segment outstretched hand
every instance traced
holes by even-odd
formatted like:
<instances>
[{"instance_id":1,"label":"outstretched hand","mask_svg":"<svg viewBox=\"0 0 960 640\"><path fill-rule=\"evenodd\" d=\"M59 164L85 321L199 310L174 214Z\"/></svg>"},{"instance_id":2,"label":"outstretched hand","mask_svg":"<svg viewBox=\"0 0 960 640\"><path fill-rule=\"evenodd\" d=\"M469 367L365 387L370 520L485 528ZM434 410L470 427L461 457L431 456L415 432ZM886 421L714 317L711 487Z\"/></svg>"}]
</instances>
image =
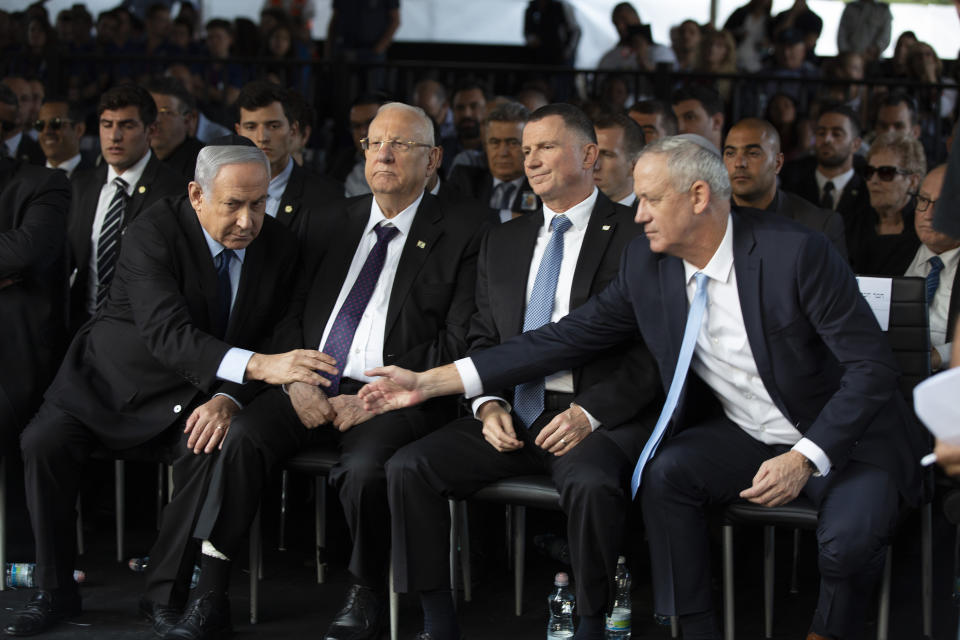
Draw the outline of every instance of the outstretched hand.
<instances>
[{"instance_id":1,"label":"outstretched hand","mask_svg":"<svg viewBox=\"0 0 960 640\"><path fill-rule=\"evenodd\" d=\"M363 402L364 409L375 414L380 414L397 409L415 406L428 399L419 386L420 374L395 366L385 366L366 371L365 375L379 378L361 388L357 395Z\"/></svg>"}]
</instances>

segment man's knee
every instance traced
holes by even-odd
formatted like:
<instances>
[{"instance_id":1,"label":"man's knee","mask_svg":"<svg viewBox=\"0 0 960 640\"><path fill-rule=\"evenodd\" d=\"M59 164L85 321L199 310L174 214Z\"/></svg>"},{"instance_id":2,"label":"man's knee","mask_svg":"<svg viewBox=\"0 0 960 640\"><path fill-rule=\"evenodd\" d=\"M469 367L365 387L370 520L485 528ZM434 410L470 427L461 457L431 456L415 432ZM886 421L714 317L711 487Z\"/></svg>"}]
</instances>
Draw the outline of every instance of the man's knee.
<instances>
[{"instance_id":1,"label":"man's knee","mask_svg":"<svg viewBox=\"0 0 960 640\"><path fill-rule=\"evenodd\" d=\"M819 564L821 575L830 578L841 579L856 575L866 570L875 570L879 568L889 541L888 533L865 525L862 519L853 516L843 521L821 525L818 531L819 555Z\"/></svg>"},{"instance_id":2,"label":"man's knee","mask_svg":"<svg viewBox=\"0 0 960 640\"><path fill-rule=\"evenodd\" d=\"M373 454L365 452L358 452L350 455L344 455L333 474L334 481L342 488L348 486L361 491L374 486L378 487L386 485L386 473L385 468L387 461Z\"/></svg>"},{"instance_id":3,"label":"man's knee","mask_svg":"<svg viewBox=\"0 0 960 640\"><path fill-rule=\"evenodd\" d=\"M419 475L423 460L422 456L417 455L413 448L409 447L404 447L399 450L388 460L384 466L387 480L390 485L402 486L405 481L414 476Z\"/></svg>"},{"instance_id":4,"label":"man's knee","mask_svg":"<svg viewBox=\"0 0 960 640\"><path fill-rule=\"evenodd\" d=\"M61 437L57 432L56 425L48 422L32 421L20 435L20 444L23 457L25 461L32 460L43 460L52 458L71 457L72 448L68 441Z\"/></svg>"}]
</instances>

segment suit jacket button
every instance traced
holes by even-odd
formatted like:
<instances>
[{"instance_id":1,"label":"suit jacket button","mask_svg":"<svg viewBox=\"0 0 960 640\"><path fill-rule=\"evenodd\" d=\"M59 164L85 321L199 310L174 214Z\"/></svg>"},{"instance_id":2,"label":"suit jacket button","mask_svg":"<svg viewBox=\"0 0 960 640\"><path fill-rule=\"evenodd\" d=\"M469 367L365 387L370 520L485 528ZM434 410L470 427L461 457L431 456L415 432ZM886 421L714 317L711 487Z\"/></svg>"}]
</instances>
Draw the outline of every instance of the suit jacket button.
<instances>
[{"instance_id":1,"label":"suit jacket button","mask_svg":"<svg viewBox=\"0 0 960 640\"><path fill-rule=\"evenodd\" d=\"M174 406L173 411L173 412L177 414L181 412L182 410L182 406L179 404L178 404Z\"/></svg>"}]
</instances>

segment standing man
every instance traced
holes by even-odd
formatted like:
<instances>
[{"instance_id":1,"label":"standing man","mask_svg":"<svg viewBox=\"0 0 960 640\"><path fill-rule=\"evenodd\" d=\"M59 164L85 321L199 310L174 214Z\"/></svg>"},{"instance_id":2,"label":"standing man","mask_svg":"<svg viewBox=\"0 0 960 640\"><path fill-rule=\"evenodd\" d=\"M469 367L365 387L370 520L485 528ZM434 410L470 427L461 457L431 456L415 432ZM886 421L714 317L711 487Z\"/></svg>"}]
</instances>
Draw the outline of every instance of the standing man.
<instances>
[{"instance_id":1,"label":"standing man","mask_svg":"<svg viewBox=\"0 0 960 640\"><path fill-rule=\"evenodd\" d=\"M182 526L182 517L205 489L206 475L197 472L201 452L210 453L221 443L237 405L225 392L245 402L257 387L241 383L256 380L279 384L302 380L316 384L324 378L314 370L331 371L330 359L316 352L300 351L274 356L251 352L273 326L289 298L289 281L297 270L297 245L290 233L264 217L268 175L263 153L246 147L208 147L198 157L198 180L189 184L189 197L159 202L128 227L113 286L102 310L77 333L42 405L21 437L28 502L36 544L38 592L4 629L8 635L33 635L81 612L80 592L72 576L76 553L75 504L84 464L99 445L115 452L142 445L161 447L172 443L177 453L174 469L175 494L164 515L164 525ZM169 625L175 619L176 593L168 584L166 594L154 593L141 606L145 613ZM186 593L193 565L193 550L182 544L177 567L181 595Z\"/></svg>"},{"instance_id":2,"label":"standing man","mask_svg":"<svg viewBox=\"0 0 960 640\"><path fill-rule=\"evenodd\" d=\"M640 203L635 221L644 225L645 236L627 246L618 277L601 293L560 321L454 364L418 374L391 366L367 372L386 377L362 391L366 407L378 410L402 407L443 394L486 391L540 377L560 366L579 362L639 332L657 360L668 401L633 474L634 491L640 490L651 556L656 612L678 616L684 638L719 640L721 636L713 604L707 509L742 499L766 506L785 504L802 492L818 507L820 595L807 640L856 637L864 627L868 601L880 575L901 500L914 505L920 497L920 468L916 461L928 448L897 387L898 366L848 267L822 236L776 216L730 212L730 183L720 157L699 136L676 136L645 147L634 171ZM564 439L576 432L558 429Z\"/></svg>"},{"instance_id":3,"label":"standing man","mask_svg":"<svg viewBox=\"0 0 960 640\"><path fill-rule=\"evenodd\" d=\"M70 322L74 330L102 307L106 299L126 226L153 203L165 197L182 195L185 187L185 179L163 164L150 150L150 144L156 131L157 106L149 93L139 86L128 84L112 88L102 95L98 107L99 133L103 162L99 167L77 172L73 177L68 232L74 276L71 286Z\"/></svg>"},{"instance_id":4,"label":"standing man","mask_svg":"<svg viewBox=\"0 0 960 640\"><path fill-rule=\"evenodd\" d=\"M837 48L839 53L854 52L863 54L867 63L876 61L890 44L892 17L889 5L875 0L855 0L845 5L841 16L837 34Z\"/></svg>"},{"instance_id":5,"label":"standing man","mask_svg":"<svg viewBox=\"0 0 960 640\"><path fill-rule=\"evenodd\" d=\"M386 465L392 519L395 590L419 593L424 613L424 637L436 640L457 640L460 636L448 583L449 498L465 498L491 481L513 476L548 473L554 478L566 514L580 619L576 638L603 638L603 614L612 605L614 577L629 505L628 480L633 464L649 434L651 421L640 418L658 397L655 366L645 346L638 341L629 341L578 366L550 373L535 384L506 388L472 400L473 417L462 418L399 450ZM525 168L543 202L542 209L490 230L480 252L477 292L479 308L471 323L471 351L498 344L545 322L555 322L608 285L625 246L641 232L629 209L614 203L594 186L594 166L598 153L593 124L578 108L559 103L536 110L522 131Z\"/></svg>"},{"instance_id":6,"label":"standing man","mask_svg":"<svg viewBox=\"0 0 960 640\"><path fill-rule=\"evenodd\" d=\"M179 80L171 77L164 77L153 80L146 86L157 106L158 114L156 132L151 141L151 149L164 164L188 181L193 180L197 155L204 145L188 133L196 128L197 109L195 100Z\"/></svg>"},{"instance_id":7,"label":"standing man","mask_svg":"<svg viewBox=\"0 0 960 640\"><path fill-rule=\"evenodd\" d=\"M682 88L675 91L672 97L672 105L678 126L678 132L682 134L690 133L700 135L714 144L718 152L722 146L724 122L723 103L718 93L709 87L694 84Z\"/></svg>"},{"instance_id":8,"label":"standing man","mask_svg":"<svg viewBox=\"0 0 960 640\"><path fill-rule=\"evenodd\" d=\"M636 122L621 114L600 116L594 123L598 146L598 157L594 172L594 181L602 193L615 202L636 209L636 198L634 194L633 169L636 161L645 144L644 132Z\"/></svg>"},{"instance_id":9,"label":"standing man","mask_svg":"<svg viewBox=\"0 0 960 640\"><path fill-rule=\"evenodd\" d=\"M266 390L232 420L229 433L212 471L211 490L193 535L202 542L202 575L213 578L203 590L215 593L213 614L185 618L173 637L210 638L229 617L227 591L232 560L242 553L245 536L255 515L268 473L279 463L310 444L338 444L342 455L329 478L339 492L354 544L349 566L352 581L343 606L323 637L335 640L377 639L384 619L390 543L390 529L384 464L396 450L454 418L456 406L445 402L430 403L421 408L376 417L364 410L356 393L368 378L362 371L381 364L405 363L422 369L451 361L465 353L467 325L475 307L476 257L485 220L439 209L437 199L423 192L427 175L439 162L431 121L421 109L390 102L381 108L365 137L366 173L374 195L350 199L307 221L305 242L309 247L296 302L276 332L275 345L282 350L289 345L322 351L336 360L337 372L328 388L304 383ZM200 635L188 635L192 624Z\"/></svg>"},{"instance_id":10,"label":"standing man","mask_svg":"<svg viewBox=\"0 0 960 640\"><path fill-rule=\"evenodd\" d=\"M783 155L780 150L780 139L777 131L768 121L752 118L740 121L729 130L723 150L723 158L731 183L733 204L740 207L746 207L778 213L811 229L825 234L840 254L846 259L847 251L844 235L843 221L835 211L821 209L800 197L777 188L777 176L783 165Z\"/></svg>"},{"instance_id":11,"label":"standing man","mask_svg":"<svg viewBox=\"0 0 960 640\"><path fill-rule=\"evenodd\" d=\"M650 144L664 137L675 135L678 133L677 119L670 105L662 101L651 99L635 103L629 109L627 115L639 125L643 130L646 144Z\"/></svg>"},{"instance_id":12,"label":"standing man","mask_svg":"<svg viewBox=\"0 0 960 640\"><path fill-rule=\"evenodd\" d=\"M63 99L52 98L41 105L35 126L39 134L38 141L46 158L46 168L61 169L70 179L75 171L93 168L93 163L80 153L80 140L86 132L82 109L74 103L70 103Z\"/></svg>"}]
</instances>

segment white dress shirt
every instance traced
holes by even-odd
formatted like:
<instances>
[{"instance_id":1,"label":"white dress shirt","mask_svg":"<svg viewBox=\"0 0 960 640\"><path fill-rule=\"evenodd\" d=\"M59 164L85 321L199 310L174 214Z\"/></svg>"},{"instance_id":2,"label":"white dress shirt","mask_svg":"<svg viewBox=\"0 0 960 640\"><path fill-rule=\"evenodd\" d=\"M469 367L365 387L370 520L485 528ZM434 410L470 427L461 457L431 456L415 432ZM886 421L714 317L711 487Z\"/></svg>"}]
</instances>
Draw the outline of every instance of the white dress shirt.
<instances>
[{"instance_id":1,"label":"white dress shirt","mask_svg":"<svg viewBox=\"0 0 960 640\"><path fill-rule=\"evenodd\" d=\"M929 316L931 345L936 349L942 360L942 369L949 366L952 347L952 337L945 335L948 324L950 300L954 281L960 259L960 247L938 254L944 265L939 276L940 281L932 303L929 307ZM926 278L932 268L928 260L935 255L926 245L921 244L913 260L907 269L904 275Z\"/></svg>"},{"instance_id":2,"label":"white dress shirt","mask_svg":"<svg viewBox=\"0 0 960 640\"><path fill-rule=\"evenodd\" d=\"M45 166L50 169L59 169L64 171L69 179L72 175L79 164L82 158L79 152L75 156L55 166L47 159Z\"/></svg>"},{"instance_id":3,"label":"white dress shirt","mask_svg":"<svg viewBox=\"0 0 960 640\"><path fill-rule=\"evenodd\" d=\"M572 283L584 237L599 192L595 186L590 196L562 214L571 221L572 225L564 234L563 255L550 322L557 322L569 313ZM483 388L478 372L470 358L464 358L455 362L465 389L465 397L473 399L471 403L474 415L482 404L491 400L497 400L510 410L505 400L495 396L482 396ZM550 227L553 219L557 214L543 204L543 223L539 229L529 269L525 299L529 301L539 267L553 231ZM574 393L572 370L562 370L545 377L545 390L563 393ZM600 424L585 408L581 407L590 422L592 429L596 429Z\"/></svg>"},{"instance_id":4,"label":"white dress shirt","mask_svg":"<svg viewBox=\"0 0 960 640\"><path fill-rule=\"evenodd\" d=\"M87 310L91 315L95 313L97 308L97 293L99 282L97 266L99 237L103 223L116 190L113 180L118 176L127 182L126 193L128 198L133 194L139 181L152 154L149 147L144 156L136 163L119 175L112 165L108 165L106 181L101 188L95 216L91 230L91 249L89 261L89 273L87 297Z\"/></svg>"},{"instance_id":5,"label":"white dress shirt","mask_svg":"<svg viewBox=\"0 0 960 640\"><path fill-rule=\"evenodd\" d=\"M820 202L814 204L820 207L824 193L824 187L827 182L832 182L834 186L833 197L833 210L836 211L843 191L845 187L854 174L854 169L852 168L847 171L833 178L829 178L820 173L819 169L815 170L815 178L820 196Z\"/></svg>"},{"instance_id":6,"label":"white dress shirt","mask_svg":"<svg viewBox=\"0 0 960 640\"><path fill-rule=\"evenodd\" d=\"M388 306L401 253L423 196L422 192L415 201L393 218L387 219L373 197L369 218L334 307L325 326L318 349L322 351L335 320L377 239L374 229L379 223L395 227L400 231L388 245L385 261L369 301L354 334L346 364L338 362L342 377L362 381L373 381L371 377L364 375L365 370L382 366Z\"/></svg>"},{"instance_id":7,"label":"white dress shirt","mask_svg":"<svg viewBox=\"0 0 960 640\"><path fill-rule=\"evenodd\" d=\"M830 460L820 447L806 438L787 419L773 402L759 375L749 342L742 315L734 265L732 219L728 218L725 235L714 255L702 270L683 260L688 303L692 302L696 289L695 275L699 270L708 276L707 293L708 304L696 342L691 367L712 390L720 401L727 417L753 438L769 445L790 445L814 463L820 474L827 475L830 468Z\"/></svg>"},{"instance_id":8,"label":"white dress shirt","mask_svg":"<svg viewBox=\"0 0 960 640\"><path fill-rule=\"evenodd\" d=\"M293 169L294 161L292 157L290 157L286 166L278 175L271 179L268 185L268 192L266 204L265 213L271 217L276 218L283 195L286 189Z\"/></svg>"},{"instance_id":9,"label":"white dress shirt","mask_svg":"<svg viewBox=\"0 0 960 640\"><path fill-rule=\"evenodd\" d=\"M524 179L524 175L517 178L508 183L513 185L510 197L511 204L516 199ZM513 218L513 213L512 208L508 207L497 210L501 224L502 223L509 221ZM506 182L495 177L493 177L493 190L491 193L495 192L498 186Z\"/></svg>"}]
</instances>

